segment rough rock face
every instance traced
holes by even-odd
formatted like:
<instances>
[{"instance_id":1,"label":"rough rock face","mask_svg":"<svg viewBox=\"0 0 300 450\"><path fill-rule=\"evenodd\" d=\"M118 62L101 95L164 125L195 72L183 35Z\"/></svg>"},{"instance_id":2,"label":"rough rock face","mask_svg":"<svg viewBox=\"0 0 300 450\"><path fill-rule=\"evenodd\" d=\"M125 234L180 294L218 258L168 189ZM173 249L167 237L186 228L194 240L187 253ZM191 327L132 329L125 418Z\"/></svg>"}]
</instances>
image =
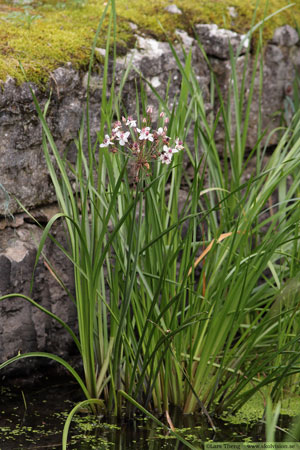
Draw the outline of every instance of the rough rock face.
<instances>
[{"instance_id":1,"label":"rough rock face","mask_svg":"<svg viewBox=\"0 0 300 450\"><path fill-rule=\"evenodd\" d=\"M253 98L251 106L247 140L248 149L254 148L258 138L258 118L261 113L263 128L269 131L279 126L283 112L286 120L290 117L291 110L286 111L287 105L286 98L291 94L293 81L295 77L296 71L300 72L300 57L299 36L295 29L287 25L276 29L273 39L267 44L264 50L263 70L263 83L260 87L259 66L255 77ZM203 47L209 58L210 63L221 88L222 93L226 97L231 77L231 69L229 44L233 53L237 57L236 64L237 75L240 83L243 76L246 58L244 54L250 43L246 35L240 35L229 30L220 29L214 25L201 25L195 27ZM247 63L246 80L245 104L246 103L252 76L252 64ZM225 138L225 134L221 121L215 136L217 145L221 148ZM277 143L277 135L273 134L269 142L270 146ZM234 104L233 93L231 99L231 104ZM264 144L268 135L268 131L263 142ZM233 125L235 121L234 114L232 120ZM234 125L231 133L234 135Z\"/></svg>"},{"instance_id":2,"label":"rough rock face","mask_svg":"<svg viewBox=\"0 0 300 450\"><path fill-rule=\"evenodd\" d=\"M14 213L21 210L15 201L14 196L26 207L31 208L53 202L54 198L41 147L42 132L33 103L28 83L17 87L13 79L8 78L3 85L0 94L0 165L1 169L0 186L0 214ZM47 117L58 148L62 151L68 150L68 155L71 161L75 151L72 141L76 136L85 107L87 76L86 72L77 72L68 64L52 72L46 92L32 86L43 108L52 89L51 101ZM289 91L295 75L295 70L300 68L300 54L299 37L296 31L288 25L277 29L271 42L266 46L263 69L264 75L261 110L265 128L271 122L272 126L280 124L278 112L284 108L284 100ZM168 43L147 39L140 36L137 39L137 49L132 50L124 57L117 60L115 86L119 89L125 69L129 63L150 82L161 96L165 96L167 83L170 77L169 102L170 106L180 87L181 77ZM239 49L237 68L241 78L245 61L244 53L250 44L248 38L228 30L220 29L215 24L209 25L196 25L196 32L207 54L218 81L224 92L227 90L231 71L230 66L229 45L235 53ZM195 39L178 30L178 37L186 51L192 50L192 63L206 103L209 108L209 92L210 76L208 66ZM92 134L95 139L99 124L102 80L100 66L91 78L91 126ZM137 75L135 70L131 70L122 92L122 98L128 112L133 114L136 110L135 80ZM255 82L255 92L251 112L252 119L248 135L248 147L254 147L257 137L257 118L260 107L259 100L259 76ZM147 91L150 103L156 104L156 97L148 86ZM217 139L220 146L224 137L221 126L217 133ZM183 57L179 44L176 49L183 62ZM11 194L9 206L4 190ZM248 70L248 79L250 83L251 70ZM103 55L103 49L97 49ZM274 135L272 145L277 137Z\"/></svg>"},{"instance_id":3,"label":"rough rock face","mask_svg":"<svg viewBox=\"0 0 300 450\"><path fill-rule=\"evenodd\" d=\"M230 49L235 54L239 53L240 55L245 53L250 44L250 40L246 35L242 35L227 29L220 29L217 25L213 24L200 24L195 27L199 39L205 51L208 56L212 56L219 59L228 60L230 57Z\"/></svg>"},{"instance_id":4,"label":"rough rock face","mask_svg":"<svg viewBox=\"0 0 300 450\"><path fill-rule=\"evenodd\" d=\"M40 231L33 223L27 223L24 214L19 214L20 208L14 197L29 209L51 204L55 199L47 171L41 146L42 134L28 84L17 86L12 78L8 78L0 90L0 217L7 217L0 222L0 295L15 292L29 294L30 283ZM264 127L271 123L273 127L279 124L280 117L277 113L285 108L296 70L300 70L300 55L299 36L293 28L286 26L277 29L265 49L263 67L264 79L260 106L259 102L259 76L255 77L253 102L247 143L250 149L255 145L257 138L257 116L261 106ZM70 352L70 341L66 333L51 319L25 301L17 298L0 302L0 362L18 353L36 350L56 352L64 356ZM48 123L60 151L66 151L70 160L74 160L75 146L71 143L77 134L85 107L87 78L87 73L75 70L68 64L55 70L51 75L46 91L31 85L42 107L44 106L52 89L51 101L47 116ZM139 36L137 48L117 61L115 83L116 89L120 89L124 71L130 62L155 88L163 98L170 78L169 102L171 106L180 88L181 80L180 73L168 44ZM234 52L240 51L237 61L238 74L242 77L245 59L245 52L250 42L244 37L228 30L223 30L214 25L197 25L196 30L224 94L227 92L230 77L229 44ZM59 287L44 263L40 261L37 266L33 294L34 299L57 314L71 325L75 326L76 318L74 308ZM192 50L192 63L208 109L210 105L209 93L210 75L208 66L195 39L178 30L179 43L176 48L182 61L181 43L186 51ZM92 137L96 139L100 115L102 78L100 65L92 75L90 87L90 112ZM136 89L135 83L136 71L131 70L122 92L122 98L128 113L135 113ZM63 275L65 282L72 287L72 269L49 243L46 251L55 266L64 268ZM224 131L221 124L216 134L217 143L221 147L224 137ZM156 106L156 98L151 89L147 88L149 102ZM50 210L45 214L42 219L45 223L55 211ZM58 228L57 232L63 242L63 230ZM251 70L247 71L247 80L251 80ZM15 216L14 222L8 218L11 214ZM270 143L276 143L276 134ZM103 55L103 49L98 49L99 54Z\"/></svg>"},{"instance_id":5,"label":"rough rock face","mask_svg":"<svg viewBox=\"0 0 300 450\"><path fill-rule=\"evenodd\" d=\"M0 361L4 361L20 352L24 353L34 351L54 352L59 356L67 358L73 353L73 344L70 337L59 323L24 299L15 297L0 301ZM14 222L14 227L8 227L1 231L0 244L0 294L4 295L14 292L29 295L36 254L36 247L43 231L33 224L24 222L24 217L18 216L18 221ZM74 305L54 278L46 262L40 261L36 267L33 288L31 295L38 303L67 322L72 328L76 329L76 311ZM52 262L55 258L55 269L73 292L72 268L62 253L58 253L53 243L49 241L45 248L45 254ZM32 361L24 360L7 367L1 374L5 376L19 369L23 372L32 367ZM53 231L55 238L65 244L64 232L61 225L57 225ZM42 360L36 360L35 365L40 364ZM1 225L5 226L2 220Z\"/></svg>"}]
</instances>

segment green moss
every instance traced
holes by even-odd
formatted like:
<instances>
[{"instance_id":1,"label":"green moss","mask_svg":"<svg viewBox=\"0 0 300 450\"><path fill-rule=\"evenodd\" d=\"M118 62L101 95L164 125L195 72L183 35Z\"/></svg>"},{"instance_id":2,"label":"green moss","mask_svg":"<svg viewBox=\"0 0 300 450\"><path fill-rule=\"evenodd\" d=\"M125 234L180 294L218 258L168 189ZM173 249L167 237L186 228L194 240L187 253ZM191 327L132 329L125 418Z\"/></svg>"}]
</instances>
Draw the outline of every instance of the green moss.
<instances>
[{"instance_id":1,"label":"green moss","mask_svg":"<svg viewBox=\"0 0 300 450\"><path fill-rule=\"evenodd\" d=\"M28 10L21 5L17 6L10 0L6 0L5 4L0 5L0 80L5 80L8 75L16 78L18 82L23 82L23 77L19 67L19 61L21 61L27 73L28 79L41 83L47 80L51 71L61 65L69 61L76 67L85 67L89 60L91 43L105 4L104 0L43 0L38 2L32 1ZM174 30L180 28L192 33L194 23L215 23L220 26L230 28L239 32L245 32L249 30L255 8L256 0L245 2L238 0L213 0L202 2L198 0L177 0L173 2L184 12L180 15L169 14L164 8L171 3L167 0L131 0L117 0L117 51L122 54L129 48L133 47L135 42L134 33L130 26L130 21L138 26L139 32L160 39L166 39L161 25L171 39L175 39ZM276 27L285 24L295 25L295 21L300 22L300 0L291 1L275 0L270 0L267 15L288 4L295 3L292 7L276 16L265 24L265 36L270 37ZM105 43L107 27L106 21L97 45L103 47ZM256 15L256 22L262 19L266 2L262 1ZM228 6L235 7L237 14L236 19L229 16Z\"/></svg>"}]
</instances>

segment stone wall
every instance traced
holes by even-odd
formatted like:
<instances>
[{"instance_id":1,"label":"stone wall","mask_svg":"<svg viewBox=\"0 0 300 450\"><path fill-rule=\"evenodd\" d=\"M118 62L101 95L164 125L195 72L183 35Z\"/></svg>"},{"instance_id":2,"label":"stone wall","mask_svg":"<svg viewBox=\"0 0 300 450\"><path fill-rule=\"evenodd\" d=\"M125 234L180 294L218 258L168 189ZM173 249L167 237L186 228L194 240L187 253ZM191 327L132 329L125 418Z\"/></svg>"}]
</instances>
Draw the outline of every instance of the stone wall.
<instances>
[{"instance_id":1,"label":"stone wall","mask_svg":"<svg viewBox=\"0 0 300 450\"><path fill-rule=\"evenodd\" d=\"M16 199L31 211L32 215L45 224L56 211L55 198L44 160L41 144L42 134L28 84L17 86L13 78L7 78L0 93L0 218L0 296L14 291L29 295L30 284L37 246L41 232L37 225L23 213ZM259 76L255 81L255 93L251 111L248 139L249 148L256 144L257 136L257 115L261 107L264 127L278 126L286 97L290 94L296 71L300 71L300 55L299 36L293 28L286 26L276 30L273 39L265 46L263 66L264 79L262 93L262 105L259 104ZM64 331L51 319L25 301L18 299L10 299L0 303L0 362L18 353L37 350L54 351L65 357L72 351L70 340ZM42 107L44 106L52 89L51 102L48 115L48 122L59 149L68 152L68 157L73 160L75 148L72 142L77 133L85 106L87 78L86 71L77 71L68 64L55 70L51 75L45 90L31 85ZM157 90L164 98L167 83L170 78L169 102L173 101L180 88L180 74L168 43L137 36L138 47L124 57L118 59L116 69L116 90L120 86L122 75L129 61ZM227 30L223 30L214 25L197 25L196 30L218 80L225 93L230 81L230 67L229 42L235 52L241 44L237 67L241 74L244 64L246 47L252 44L242 36ZM76 311L55 280L43 257L36 269L33 297L44 306L55 312L72 326L76 327ZM178 31L178 43L175 48L183 61L181 44L187 52L191 49L193 66L207 106L210 110L209 97L210 71L196 40L185 33ZM99 64L92 76L90 106L92 136L96 138L100 116L102 69ZM72 287L72 268L54 248L52 243L48 243L45 251L55 266L62 269L61 274L67 284ZM135 85L136 71L131 70L121 95L128 112L135 112ZM217 143L220 147L224 138L224 132L221 125L216 134ZM65 242L63 229L59 225L55 231L61 241ZM148 88L149 102L155 106L156 98ZM274 135L270 144L276 144L276 135ZM96 49L102 56L105 51Z\"/></svg>"}]
</instances>

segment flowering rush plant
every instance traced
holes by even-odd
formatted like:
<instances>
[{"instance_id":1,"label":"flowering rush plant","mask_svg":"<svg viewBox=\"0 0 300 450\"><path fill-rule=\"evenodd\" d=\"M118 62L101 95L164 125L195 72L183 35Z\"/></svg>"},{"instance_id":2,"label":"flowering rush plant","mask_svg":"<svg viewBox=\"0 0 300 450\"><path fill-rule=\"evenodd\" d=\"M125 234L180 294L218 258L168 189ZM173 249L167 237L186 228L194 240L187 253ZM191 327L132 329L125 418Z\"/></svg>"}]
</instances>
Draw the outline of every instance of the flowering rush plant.
<instances>
[{"instance_id":1,"label":"flowering rush plant","mask_svg":"<svg viewBox=\"0 0 300 450\"><path fill-rule=\"evenodd\" d=\"M163 164L169 165L172 160L173 154L177 153L184 148L178 137L173 143L167 135L167 125L169 121L165 116L164 112L159 113L162 124L158 129L151 129L153 108L149 107L146 112L146 116L142 120L142 127L138 129L137 120L130 116L128 118L122 117L122 121L118 121L113 124L111 135L106 134L104 139L100 146L101 148L106 147L110 147L111 152L116 153L120 149L127 154L135 159L135 164L136 182L140 179L141 173L145 173L149 176L151 172L150 163L157 160Z\"/></svg>"}]
</instances>

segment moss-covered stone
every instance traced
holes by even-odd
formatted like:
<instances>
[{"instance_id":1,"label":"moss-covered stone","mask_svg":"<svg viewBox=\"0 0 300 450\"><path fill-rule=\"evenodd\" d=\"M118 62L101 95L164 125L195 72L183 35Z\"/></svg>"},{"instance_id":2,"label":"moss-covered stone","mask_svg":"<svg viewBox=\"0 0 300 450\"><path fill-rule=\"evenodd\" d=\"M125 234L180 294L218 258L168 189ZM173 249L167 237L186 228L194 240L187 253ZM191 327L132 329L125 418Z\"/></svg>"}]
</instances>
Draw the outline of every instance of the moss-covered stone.
<instances>
[{"instance_id":1,"label":"moss-covered stone","mask_svg":"<svg viewBox=\"0 0 300 450\"><path fill-rule=\"evenodd\" d=\"M48 78L51 71L66 62L71 62L74 67L85 67L89 60L91 45L96 28L106 3L102 0L18 0L18 4L10 0L6 0L0 7L0 79L4 81L9 74L22 83L23 77L19 67L19 61L21 61L27 73L28 79L43 84ZM197 0L178 0L174 1L183 14L172 14L166 11L165 7L171 4L169 0L131 0L116 0L117 10L117 48L119 53L123 53L135 43L134 32L129 23L137 24L138 32L163 40L165 36L162 27L171 39L175 39L174 31L177 27L192 33L194 23L214 23L238 32L245 32L250 29L253 16L256 10L256 22L262 19L265 14L269 14L289 4L295 4L269 20L265 26L265 36L270 37L276 27L286 24L295 25L298 20L300 24L300 0L289 1L277 0L270 0L266 13L264 0L255 11L256 0L244 2L237 0L212 0L201 2ZM108 22L106 17L97 45L104 47L107 32ZM237 17L231 17L228 7L233 7Z\"/></svg>"}]
</instances>

